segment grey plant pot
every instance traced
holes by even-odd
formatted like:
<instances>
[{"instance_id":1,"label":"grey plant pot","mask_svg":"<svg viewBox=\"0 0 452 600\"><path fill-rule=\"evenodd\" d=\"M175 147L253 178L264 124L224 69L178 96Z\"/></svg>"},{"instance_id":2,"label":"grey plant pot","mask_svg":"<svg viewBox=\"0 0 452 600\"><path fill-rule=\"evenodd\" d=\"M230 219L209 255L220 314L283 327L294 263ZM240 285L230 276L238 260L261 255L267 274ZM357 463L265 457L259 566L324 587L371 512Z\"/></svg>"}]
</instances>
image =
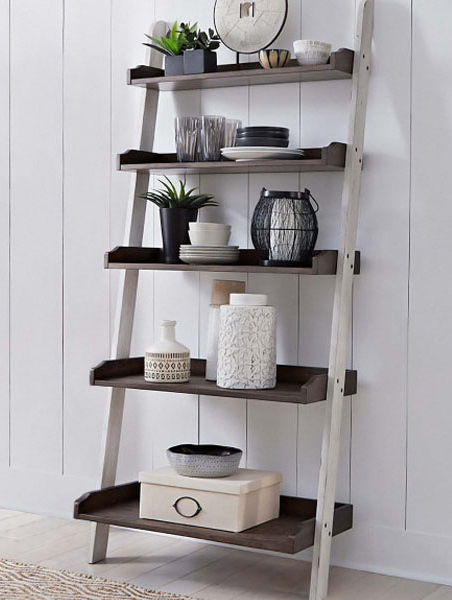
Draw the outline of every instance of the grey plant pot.
<instances>
[{"instance_id":1,"label":"grey plant pot","mask_svg":"<svg viewBox=\"0 0 452 600\"><path fill-rule=\"evenodd\" d=\"M217 71L217 52L200 49L196 50L188 50L183 53L184 69L184 74L197 74Z\"/></svg>"},{"instance_id":2,"label":"grey plant pot","mask_svg":"<svg viewBox=\"0 0 452 600\"><path fill-rule=\"evenodd\" d=\"M182 54L175 56L165 56L165 75L169 76L184 75L184 58Z\"/></svg>"}]
</instances>

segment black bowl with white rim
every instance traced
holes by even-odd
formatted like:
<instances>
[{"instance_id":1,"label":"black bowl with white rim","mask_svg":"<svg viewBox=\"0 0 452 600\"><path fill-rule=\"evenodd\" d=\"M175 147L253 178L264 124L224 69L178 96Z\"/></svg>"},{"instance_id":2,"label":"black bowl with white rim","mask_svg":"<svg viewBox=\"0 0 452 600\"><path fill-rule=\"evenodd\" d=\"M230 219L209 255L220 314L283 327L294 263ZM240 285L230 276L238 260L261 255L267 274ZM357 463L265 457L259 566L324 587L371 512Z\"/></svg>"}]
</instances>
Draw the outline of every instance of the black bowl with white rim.
<instances>
[{"instance_id":1,"label":"black bowl with white rim","mask_svg":"<svg viewBox=\"0 0 452 600\"><path fill-rule=\"evenodd\" d=\"M213 478L227 477L235 473L239 467L243 452L238 448L219 445L207 444L181 444L167 449L167 456L170 466L180 475L190 477Z\"/></svg>"}]
</instances>

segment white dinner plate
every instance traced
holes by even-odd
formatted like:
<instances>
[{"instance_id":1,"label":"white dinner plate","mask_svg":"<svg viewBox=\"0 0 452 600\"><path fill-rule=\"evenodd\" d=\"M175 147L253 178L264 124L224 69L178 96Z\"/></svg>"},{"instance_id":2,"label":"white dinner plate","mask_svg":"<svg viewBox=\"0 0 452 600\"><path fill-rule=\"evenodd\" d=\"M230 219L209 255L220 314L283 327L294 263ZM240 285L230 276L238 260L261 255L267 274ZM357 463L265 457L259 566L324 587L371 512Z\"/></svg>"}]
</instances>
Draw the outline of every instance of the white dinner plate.
<instances>
[{"instance_id":1,"label":"white dinner plate","mask_svg":"<svg viewBox=\"0 0 452 600\"><path fill-rule=\"evenodd\" d=\"M224 157L233 160L247 160L270 159L299 159L303 157L304 151L300 149L267 147L263 146L251 146L247 147L228 147L221 149L221 152Z\"/></svg>"},{"instance_id":2,"label":"white dinner plate","mask_svg":"<svg viewBox=\"0 0 452 600\"><path fill-rule=\"evenodd\" d=\"M238 256L234 258L226 257L210 257L206 256L200 257L191 257L189 258L181 256L180 259L184 262L188 264L209 264L213 265L218 264L232 264L238 261Z\"/></svg>"}]
</instances>

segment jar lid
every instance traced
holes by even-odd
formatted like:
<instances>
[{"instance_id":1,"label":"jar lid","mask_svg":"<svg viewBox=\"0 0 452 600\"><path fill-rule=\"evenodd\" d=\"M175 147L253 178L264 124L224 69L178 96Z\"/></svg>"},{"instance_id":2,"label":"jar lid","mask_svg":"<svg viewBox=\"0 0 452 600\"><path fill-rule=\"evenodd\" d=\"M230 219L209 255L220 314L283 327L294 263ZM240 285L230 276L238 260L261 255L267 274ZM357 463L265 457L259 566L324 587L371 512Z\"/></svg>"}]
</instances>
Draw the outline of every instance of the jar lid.
<instances>
[{"instance_id":1,"label":"jar lid","mask_svg":"<svg viewBox=\"0 0 452 600\"><path fill-rule=\"evenodd\" d=\"M211 299L210 304L216 306L224 305L229 303L230 295L236 293L240 293L245 292L246 286L245 282L241 281L225 280L213 280Z\"/></svg>"},{"instance_id":2,"label":"jar lid","mask_svg":"<svg viewBox=\"0 0 452 600\"><path fill-rule=\"evenodd\" d=\"M238 294L234 293L230 295L230 305L237 306L267 306L268 302L268 294Z\"/></svg>"}]
</instances>

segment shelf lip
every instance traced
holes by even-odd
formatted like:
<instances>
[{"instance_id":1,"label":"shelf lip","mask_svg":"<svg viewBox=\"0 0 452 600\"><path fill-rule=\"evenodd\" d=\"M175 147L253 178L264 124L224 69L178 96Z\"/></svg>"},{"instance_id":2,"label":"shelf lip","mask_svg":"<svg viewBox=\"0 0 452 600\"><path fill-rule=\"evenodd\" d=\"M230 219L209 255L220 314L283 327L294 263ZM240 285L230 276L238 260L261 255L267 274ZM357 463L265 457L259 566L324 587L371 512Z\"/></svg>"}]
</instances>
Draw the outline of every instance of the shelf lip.
<instances>
[{"instance_id":1,"label":"shelf lip","mask_svg":"<svg viewBox=\"0 0 452 600\"><path fill-rule=\"evenodd\" d=\"M139 518L139 501L140 487L138 482L133 482L86 493L74 502L74 518L113 525L211 541L290 554L294 554L313 545L314 539L316 500L295 497L281 496L281 517L239 533L217 530L188 525ZM353 524L353 508L351 504L335 503L332 535L337 535L352 528Z\"/></svg>"},{"instance_id":2,"label":"shelf lip","mask_svg":"<svg viewBox=\"0 0 452 600\"><path fill-rule=\"evenodd\" d=\"M90 385L126 389L134 389L163 392L235 398L244 398L268 401L301 404L310 404L326 400L328 377L328 369L324 368L283 365L277 365L277 385L274 389L260 390L249 389L243 390L220 388L214 382L205 380L206 361L202 359L191 359L191 377L189 383L152 383L144 381L144 357L139 357L104 361L92 369L90 375ZM347 370L345 379L344 396L354 395L357 391L357 372L353 370Z\"/></svg>"},{"instance_id":3,"label":"shelf lip","mask_svg":"<svg viewBox=\"0 0 452 600\"><path fill-rule=\"evenodd\" d=\"M255 250L241 249L238 263L227 265L172 264L165 264L162 248L128 247L119 246L104 255L104 268L110 269L150 270L209 272L255 273L270 274L309 275L334 275L337 271L337 260L338 252L334 250L324 250L314 251L311 267L283 267L261 266L259 262L259 253ZM360 252L355 252L354 273L359 275L360 269Z\"/></svg>"},{"instance_id":4,"label":"shelf lip","mask_svg":"<svg viewBox=\"0 0 452 600\"><path fill-rule=\"evenodd\" d=\"M344 170L347 144L340 142L331 142L328 146L315 148L307 148L303 159L265 159L245 161L235 161L227 160L215 162L178 162L175 154L165 154L131 149L117 156L117 170L127 172L149 172L155 174L231 174L281 172L339 172Z\"/></svg>"},{"instance_id":5,"label":"shelf lip","mask_svg":"<svg viewBox=\"0 0 452 600\"><path fill-rule=\"evenodd\" d=\"M127 81L129 85L164 91L175 91L230 87L237 87L251 85L269 85L273 84L350 79L353 71L354 53L352 49L342 48L331 54L329 63L321 65L300 66L296 59L292 59L287 67L264 70L258 62L250 63L242 63L239 67L235 64L219 65L217 72L191 75L164 76L164 70L142 65L128 70Z\"/></svg>"}]
</instances>

